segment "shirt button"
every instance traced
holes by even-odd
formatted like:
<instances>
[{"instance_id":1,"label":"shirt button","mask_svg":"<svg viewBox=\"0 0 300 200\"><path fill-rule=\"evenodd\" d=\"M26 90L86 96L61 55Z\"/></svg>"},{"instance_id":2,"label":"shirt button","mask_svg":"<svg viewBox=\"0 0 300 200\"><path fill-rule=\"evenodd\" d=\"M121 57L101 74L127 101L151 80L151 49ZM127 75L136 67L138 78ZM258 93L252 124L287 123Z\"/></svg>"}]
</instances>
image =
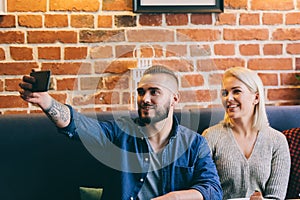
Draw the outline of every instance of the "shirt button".
<instances>
[{"instance_id":1,"label":"shirt button","mask_svg":"<svg viewBox=\"0 0 300 200\"><path fill-rule=\"evenodd\" d=\"M141 177L140 182L143 182L145 180L142 178Z\"/></svg>"},{"instance_id":2,"label":"shirt button","mask_svg":"<svg viewBox=\"0 0 300 200\"><path fill-rule=\"evenodd\" d=\"M132 197L130 197L130 200L134 200L134 198Z\"/></svg>"},{"instance_id":3,"label":"shirt button","mask_svg":"<svg viewBox=\"0 0 300 200\"><path fill-rule=\"evenodd\" d=\"M145 160L147 163L149 160L149 158L146 157Z\"/></svg>"}]
</instances>

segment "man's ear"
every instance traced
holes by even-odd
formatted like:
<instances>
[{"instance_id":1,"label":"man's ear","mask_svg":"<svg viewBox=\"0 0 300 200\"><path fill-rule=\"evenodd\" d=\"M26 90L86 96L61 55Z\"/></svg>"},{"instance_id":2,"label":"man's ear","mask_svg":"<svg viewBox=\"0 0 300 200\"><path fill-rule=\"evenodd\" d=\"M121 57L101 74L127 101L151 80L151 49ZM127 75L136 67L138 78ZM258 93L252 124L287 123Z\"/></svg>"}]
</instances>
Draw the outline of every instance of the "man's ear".
<instances>
[{"instance_id":1,"label":"man's ear","mask_svg":"<svg viewBox=\"0 0 300 200\"><path fill-rule=\"evenodd\" d=\"M173 106L179 102L180 98L180 94L181 93L177 92L173 94L172 102L171 105Z\"/></svg>"}]
</instances>

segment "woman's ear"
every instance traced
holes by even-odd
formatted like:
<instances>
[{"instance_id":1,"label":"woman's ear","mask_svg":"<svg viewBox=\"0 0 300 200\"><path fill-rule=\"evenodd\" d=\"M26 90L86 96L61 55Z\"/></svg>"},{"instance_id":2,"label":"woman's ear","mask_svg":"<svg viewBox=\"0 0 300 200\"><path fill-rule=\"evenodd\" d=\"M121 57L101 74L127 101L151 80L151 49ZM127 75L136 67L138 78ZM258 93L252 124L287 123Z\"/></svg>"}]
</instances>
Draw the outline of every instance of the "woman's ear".
<instances>
[{"instance_id":1,"label":"woman's ear","mask_svg":"<svg viewBox=\"0 0 300 200\"><path fill-rule=\"evenodd\" d=\"M254 105L257 105L259 102L259 93L257 91L255 94Z\"/></svg>"}]
</instances>

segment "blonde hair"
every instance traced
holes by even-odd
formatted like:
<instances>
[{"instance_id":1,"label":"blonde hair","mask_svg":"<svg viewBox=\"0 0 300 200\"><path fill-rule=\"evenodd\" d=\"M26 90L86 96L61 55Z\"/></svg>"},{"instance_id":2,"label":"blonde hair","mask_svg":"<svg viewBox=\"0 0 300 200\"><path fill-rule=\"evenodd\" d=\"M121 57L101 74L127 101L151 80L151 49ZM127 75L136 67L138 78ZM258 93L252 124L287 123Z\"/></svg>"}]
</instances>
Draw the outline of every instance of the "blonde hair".
<instances>
[{"instance_id":1,"label":"blonde hair","mask_svg":"<svg viewBox=\"0 0 300 200\"><path fill-rule=\"evenodd\" d=\"M262 82L259 76L253 71L249 69L241 67L234 67L226 70L223 76L223 80L227 77L234 77L236 78L244 84L245 84L250 91L259 95L259 100L258 104L255 105L254 115L252 127L256 129L256 130L260 130L269 125L268 119L267 117L265 104L264 93L264 87ZM225 113L224 120L225 125L229 126L233 125L229 117L228 117L227 113Z\"/></svg>"}]
</instances>

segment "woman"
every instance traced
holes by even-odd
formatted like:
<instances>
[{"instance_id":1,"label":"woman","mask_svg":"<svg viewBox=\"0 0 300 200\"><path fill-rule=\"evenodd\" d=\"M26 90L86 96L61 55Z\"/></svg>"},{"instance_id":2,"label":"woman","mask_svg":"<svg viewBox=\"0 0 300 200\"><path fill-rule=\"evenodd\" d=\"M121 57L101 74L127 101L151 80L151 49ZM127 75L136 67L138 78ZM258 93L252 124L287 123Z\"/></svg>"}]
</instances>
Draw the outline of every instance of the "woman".
<instances>
[{"instance_id":1,"label":"woman","mask_svg":"<svg viewBox=\"0 0 300 200\"><path fill-rule=\"evenodd\" d=\"M264 198L279 199L284 199L286 194L289 176L290 166L290 157L288 144L284 135L278 131L269 126L265 106L263 85L259 77L255 72L245 68L239 67L234 67L225 71L222 81L222 88L221 92L222 98L222 103L225 109L225 113L224 120L218 124L207 129L203 134L207 139L211 149L213 158L216 164L224 194L223 199L238 198L248 198L256 191L261 192Z\"/></svg>"}]
</instances>

